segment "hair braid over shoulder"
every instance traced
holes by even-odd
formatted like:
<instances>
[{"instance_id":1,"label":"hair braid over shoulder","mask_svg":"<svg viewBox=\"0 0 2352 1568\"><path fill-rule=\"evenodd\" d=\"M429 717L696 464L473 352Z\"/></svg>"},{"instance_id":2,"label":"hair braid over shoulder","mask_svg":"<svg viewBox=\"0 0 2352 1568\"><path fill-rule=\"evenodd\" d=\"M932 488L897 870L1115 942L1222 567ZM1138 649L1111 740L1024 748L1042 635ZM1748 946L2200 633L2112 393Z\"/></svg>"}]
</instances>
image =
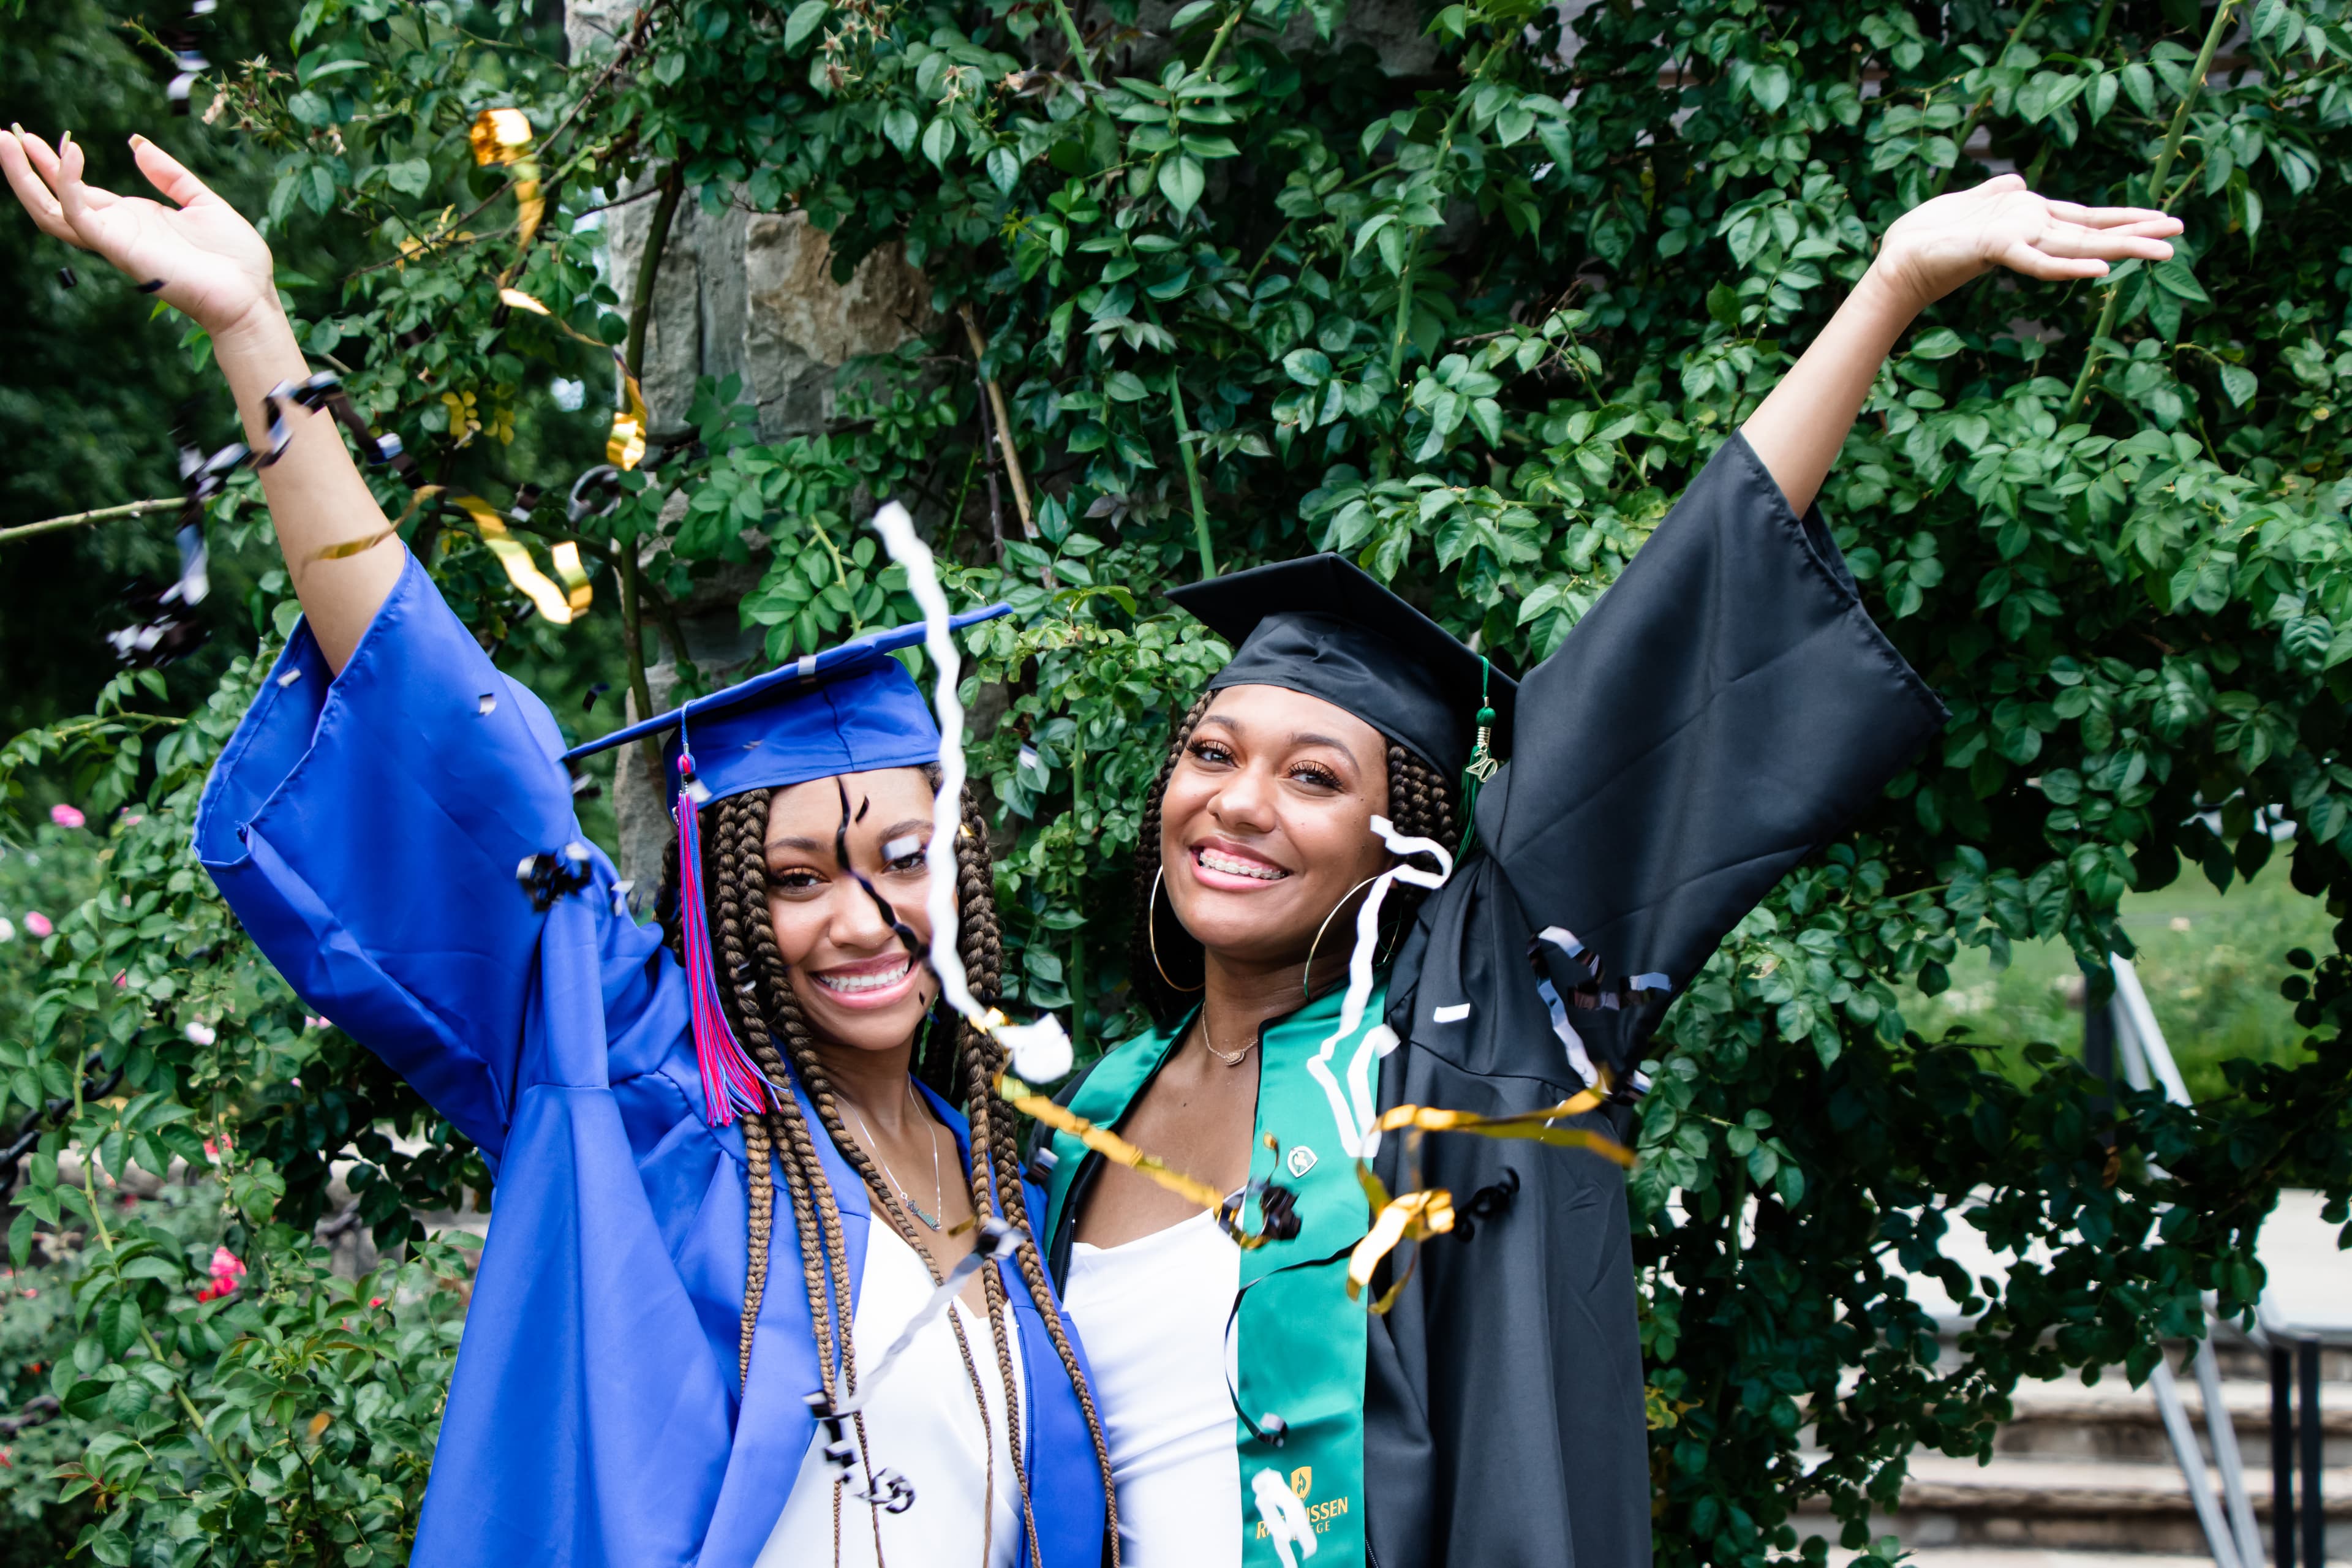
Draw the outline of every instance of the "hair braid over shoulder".
<instances>
[{"instance_id":1,"label":"hair braid over shoulder","mask_svg":"<svg viewBox=\"0 0 2352 1568\"><path fill-rule=\"evenodd\" d=\"M804 1092L827 1136L936 1279L941 1278L895 1191L841 1121L838 1101L793 989L768 914L764 842L771 792L756 789L704 806L703 859L709 928L726 1016L747 1052L774 1088L772 1110L743 1120L750 1185L749 1255L739 1346L739 1374L747 1378L758 1317L766 1289L773 1224L773 1173L781 1173L795 1228L824 1387L830 1395L856 1385L856 1371L846 1316L852 1296L839 1211L794 1087ZM961 1089L971 1126L969 1180L974 1212L1007 1218L1018 1227L1017 1266L1084 1411L1105 1490L1110 1561L1118 1563L1117 1504L1101 1420L1028 1227L1014 1111L993 1093L1004 1050L994 1039L960 1023L952 1082ZM959 948L974 994L990 1003L1001 994L1002 941L984 820L967 789L956 840ZM1017 1372L1003 1276L992 1267L982 1271L1016 1473L1024 1475ZM668 943L682 956L683 921L674 840L667 851L656 914ZM1024 1482L1022 1513L1035 1553L1034 1521ZM979 1396L978 1372L966 1344L963 1356Z\"/></svg>"}]
</instances>

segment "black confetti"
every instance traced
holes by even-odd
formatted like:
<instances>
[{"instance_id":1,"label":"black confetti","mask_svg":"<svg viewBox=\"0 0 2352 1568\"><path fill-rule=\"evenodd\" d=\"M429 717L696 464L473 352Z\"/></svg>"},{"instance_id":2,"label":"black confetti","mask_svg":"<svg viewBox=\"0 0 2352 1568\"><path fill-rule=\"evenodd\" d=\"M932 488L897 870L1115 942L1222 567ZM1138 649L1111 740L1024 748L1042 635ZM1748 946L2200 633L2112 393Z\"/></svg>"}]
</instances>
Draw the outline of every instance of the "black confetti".
<instances>
[{"instance_id":1,"label":"black confetti","mask_svg":"<svg viewBox=\"0 0 2352 1568\"><path fill-rule=\"evenodd\" d=\"M530 899L533 910L546 912L561 896L587 888L593 880L593 869L587 847L575 841L564 846L561 850L538 854L524 858L518 866L517 880Z\"/></svg>"},{"instance_id":2,"label":"black confetti","mask_svg":"<svg viewBox=\"0 0 2352 1568\"><path fill-rule=\"evenodd\" d=\"M597 698L610 690L609 683L596 682L588 689L583 700L583 711L593 710Z\"/></svg>"},{"instance_id":3,"label":"black confetti","mask_svg":"<svg viewBox=\"0 0 2352 1568\"><path fill-rule=\"evenodd\" d=\"M165 286L163 279L158 279L148 280L138 285L137 291L142 294L152 294L157 292Z\"/></svg>"},{"instance_id":4,"label":"black confetti","mask_svg":"<svg viewBox=\"0 0 2352 1568\"><path fill-rule=\"evenodd\" d=\"M61 287L71 289L78 287L78 277L69 266L60 268L58 272L58 279Z\"/></svg>"}]
</instances>

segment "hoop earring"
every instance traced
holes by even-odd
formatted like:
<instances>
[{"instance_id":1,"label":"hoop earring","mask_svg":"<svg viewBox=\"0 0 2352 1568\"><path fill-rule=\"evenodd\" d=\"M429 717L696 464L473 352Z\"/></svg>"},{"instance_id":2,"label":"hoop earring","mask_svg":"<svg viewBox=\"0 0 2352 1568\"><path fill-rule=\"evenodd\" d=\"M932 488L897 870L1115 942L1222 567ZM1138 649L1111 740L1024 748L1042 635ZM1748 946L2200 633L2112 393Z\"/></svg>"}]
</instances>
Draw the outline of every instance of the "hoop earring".
<instances>
[{"instance_id":1,"label":"hoop earring","mask_svg":"<svg viewBox=\"0 0 2352 1568\"><path fill-rule=\"evenodd\" d=\"M1302 973L1302 993L1305 999L1312 1000L1311 975L1312 963L1322 936L1326 931L1331 921L1356 895L1384 873L1376 873L1355 885L1334 907L1322 922L1310 947Z\"/></svg>"},{"instance_id":2,"label":"hoop earring","mask_svg":"<svg viewBox=\"0 0 2352 1568\"><path fill-rule=\"evenodd\" d=\"M1157 951L1156 935L1156 915L1164 871L1163 868L1156 869L1152 892L1147 905L1147 944L1160 977L1171 990L1180 993L1203 990L1205 985L1205 975L1202 983L1188 986L1177 983L1168 973Z\"/></svg>"}]
</instances>

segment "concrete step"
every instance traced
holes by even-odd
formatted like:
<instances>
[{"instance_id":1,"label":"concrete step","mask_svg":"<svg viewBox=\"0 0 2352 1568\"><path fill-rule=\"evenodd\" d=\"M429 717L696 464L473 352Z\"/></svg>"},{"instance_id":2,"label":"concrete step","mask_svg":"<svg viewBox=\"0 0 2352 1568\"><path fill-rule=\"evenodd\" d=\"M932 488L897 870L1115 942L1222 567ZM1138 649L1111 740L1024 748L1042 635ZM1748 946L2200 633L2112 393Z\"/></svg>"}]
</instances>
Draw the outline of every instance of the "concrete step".
<instances>
[{"instance_id":1,"label":"concrete step","mask_svg":"<svg viewBox=\"0 0 2352 1568\"><path fill-rule=\"evenodd\" d=\"M1921 1547L1908 1558L1914 1568L2213 1568L2210 1555L2147 1552L1990 1546Z\"/></svg>"},{"instance_id":2,"label":"concrete step","mask_svg":"<svg viewBox=\"0 0 2352 1568\"><path fill-rule=\"evenodd\" d=\"M1997 1457L1987 1465L1933 1453L1913 1456L1897 1515L1887 1524L1908 1545L1919 1548L1986 1547L2200 1554L2205 1544L2185 1479L2174 1465L2108 1459ZM2352 1561L2352 1467L2325 1472L2322 1488L2330 1525L2330 1558ZM2246 1478L2249 1496L2269 1540L2271 1480L2266 1464L2250 1468ZM2218 1477L2208 1470L2208 1484L2219 1497Z\"/></svg>"},{"instance_id":3,"label":"concrete step","mask_svg":"<svg viewBox=\"0 0 2352 1568\"><path fill-rule=\"evenodd\" d=\"M2014 1416L1995 1437L1995 1455L2005 1458L2170 1463L2173 1457L2151 1389L2131 1387L2119 1373L2110 1373L2095 1384L2064 1382L2022 1385L2013 1397ZM2224 1380L2222 1392L2246 1468L2266 1469L2270 1462L2271 1391L2266 1384ZM2321 1401L2325 1463L2329 1468L2352 1467L2352 1382L2323 1384ZM2213 1458L2204 1422L2203 1401L2192 1375L2185 1369L2177 1374L2184 1405L2207 1460Z\"/></svg>"}]
</instances>

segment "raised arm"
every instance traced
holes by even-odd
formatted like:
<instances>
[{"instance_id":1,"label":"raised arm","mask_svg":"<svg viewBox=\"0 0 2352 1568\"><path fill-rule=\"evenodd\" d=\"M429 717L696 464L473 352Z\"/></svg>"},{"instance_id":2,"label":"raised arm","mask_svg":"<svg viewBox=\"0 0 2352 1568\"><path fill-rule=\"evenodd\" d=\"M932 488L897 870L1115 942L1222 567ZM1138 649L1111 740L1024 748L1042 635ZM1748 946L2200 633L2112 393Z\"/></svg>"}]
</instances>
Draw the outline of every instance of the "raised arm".
<instances>
[{"instance_id":1,"label":"raised arm","mask_svg":"<svg viewBox=\"0 0 2352 1568\"><path fill-rule=\"evenodd\" d=\"M249 223L163 150L140 136L131 142L141 173L171 205L114 194L83 182L84 153L68 133L57 150L16 126L0 134L0 171L39 228L53 237L97 255L141 284L156 283L158 296L205 328L234 395L250 444L259 450L268 437L262 400L276 385L310 374L275 292L269 247ZM394 540L342 559L320 559L328 548L385 532L386 521L331 419L296 413L296 436L279 461L261 470L261 481L291 579L324 658L339 672L402 574L404 553Z\"/></svg>"},{"instance_id":2,"label":"raised arm","mask_svg":"<svg viewBox=\"0 0 2352 1568\"><path fill-rule=\"evenodd\" d=\"M2004 174L1969 190L1937 197L1910 211L1888 228L1874 263L1827 326L1742 427L1749 443L1795 512L1803 513L1814 500L1884 360L1922 309L1998 265L2043 280L2095 278L2106 274L2109 261L2133 258L2160 262L2172 255L2165 237L2181 232L2181 221L2147 208L2092 208L2050 200L2028 190L2021 175Z\"/></svg>"}]
</instances>

